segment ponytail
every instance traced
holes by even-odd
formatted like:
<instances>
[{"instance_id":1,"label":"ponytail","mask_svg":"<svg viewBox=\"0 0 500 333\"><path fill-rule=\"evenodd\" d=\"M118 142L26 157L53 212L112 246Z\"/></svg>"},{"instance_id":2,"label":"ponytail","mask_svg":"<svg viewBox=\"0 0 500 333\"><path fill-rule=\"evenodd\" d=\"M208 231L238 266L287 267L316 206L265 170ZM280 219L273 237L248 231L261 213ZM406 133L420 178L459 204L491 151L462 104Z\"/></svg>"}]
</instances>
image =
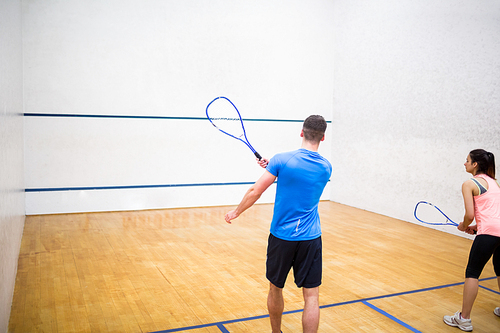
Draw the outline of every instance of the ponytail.
<instances>
[{"instance_id":1,"label":"ponytail","mask_svg":"<svg viewBox=\"0 0 500 333\"><path fill-rule=\"evenodd\" d=\"M487 153L488 159L488 164L487 175L492 178L495 179L495 162L494 155L490 152Z\"/></svg>"}]
</instances>

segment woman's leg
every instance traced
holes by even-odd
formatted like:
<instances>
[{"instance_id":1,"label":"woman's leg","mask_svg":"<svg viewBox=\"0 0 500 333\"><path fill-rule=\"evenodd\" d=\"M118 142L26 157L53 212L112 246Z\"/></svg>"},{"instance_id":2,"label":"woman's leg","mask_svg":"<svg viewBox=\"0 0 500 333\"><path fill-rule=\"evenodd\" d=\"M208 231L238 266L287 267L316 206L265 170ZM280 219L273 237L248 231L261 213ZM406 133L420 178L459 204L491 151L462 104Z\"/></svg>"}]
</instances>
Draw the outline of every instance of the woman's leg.
<instances>
[{"instance_id":1,"label":"woman's leg","mask_svg":"<svg viewBox=\"0 0 500 333\"><path fill-rule=\"evenodd\" d=\"M493 260L496 271L499 270L500 254L500 238L489 235L478 235L474 240L470 251L468 264L466 270L466 277L464 285L462 310L461 314L463 319L470 319L471 311L478 292L478 288L479 284L478 280L483 269L486 264L493 255Z\"/></svg>"},{"instance_id":2,"label":"woman's leg","mask_svg":"<svg viewBox=\"0 0 500 333\"><path fill-rule=\"evenodd\" d=\"M465 281L463 293L463 300L461 316L465 319L470 319L471 311L475 300L478 293L478 285L479 287L478 279L472 278L466 278Z\"/></svg>"}]
</instances>

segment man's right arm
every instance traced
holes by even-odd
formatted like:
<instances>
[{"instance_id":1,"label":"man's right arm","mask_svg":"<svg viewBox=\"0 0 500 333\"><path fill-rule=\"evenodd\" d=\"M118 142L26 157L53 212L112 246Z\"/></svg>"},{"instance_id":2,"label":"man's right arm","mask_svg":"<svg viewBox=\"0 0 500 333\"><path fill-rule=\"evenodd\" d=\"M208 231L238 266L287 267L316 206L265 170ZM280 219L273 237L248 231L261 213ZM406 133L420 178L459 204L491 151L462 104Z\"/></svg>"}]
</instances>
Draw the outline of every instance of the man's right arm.
<instances>
[{"instance_id":1,"label":"man's right arm","mask_svg":"<svg viewBox=\"0 0 500 333\"><path fill-rule=\"evenodd\" d=\"M256 183L251 186L244 196L240 203L236 209L229 212L225 215L225 219L227 223L231 223L231 219L232 220L236 218L249 208L259 199L262 194L270 185L274 183L276 177L266 170Z\"/></svg>"}]
</instances>

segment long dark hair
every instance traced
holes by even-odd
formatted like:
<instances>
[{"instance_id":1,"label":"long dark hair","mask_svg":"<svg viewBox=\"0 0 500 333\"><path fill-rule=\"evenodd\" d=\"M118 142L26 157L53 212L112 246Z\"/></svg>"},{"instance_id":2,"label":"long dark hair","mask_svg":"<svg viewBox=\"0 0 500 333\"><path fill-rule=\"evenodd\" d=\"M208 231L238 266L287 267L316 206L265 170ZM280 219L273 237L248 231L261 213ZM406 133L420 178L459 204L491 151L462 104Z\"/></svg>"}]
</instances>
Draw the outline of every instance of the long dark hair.
<instances>
[{"instance_id":1,"label":"long dark hair","mask_svg":"<svg viewBox=\"0 0 500 333\"><path fill-rule=\"evenodd\" d=\"M495 164L494 155L490 152L488 152L482 149L475 149L470 152L469 155L472 163L477 162L477 170L476 174L482 173L487 175L495 180Z\"/></svg>"}]
</instances>

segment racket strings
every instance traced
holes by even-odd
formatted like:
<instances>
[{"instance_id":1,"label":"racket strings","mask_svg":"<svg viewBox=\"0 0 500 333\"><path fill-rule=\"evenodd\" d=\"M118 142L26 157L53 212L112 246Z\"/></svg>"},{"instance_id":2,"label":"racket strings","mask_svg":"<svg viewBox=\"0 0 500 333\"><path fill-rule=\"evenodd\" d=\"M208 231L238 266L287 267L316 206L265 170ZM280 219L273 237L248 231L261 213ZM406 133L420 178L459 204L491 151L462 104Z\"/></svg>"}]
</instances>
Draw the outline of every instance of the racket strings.
<instances>
[{"instance_id":1,"label":"racket strings","mask_svg":"<svg viewBox=\"0 0 500 333\"><path fill-rule=\"evenodd\" d=\"M220 130L228 134L237 138L243 139L245 138L245 134L241 118L237 110L229 100L222 98L218 98L212 102L209 106L207 110L207 115L210 120L215 127Z\"/></svg>"},{"instance_id":2,"label":"racket strings","mask_svg":"<svg viewBox=\"0 0 500 333\"><path fill-rule=\"evenodd\" d=\"M414 214L415 218L419 221L427 224L442 225L457 225L457 223L450 219L442 210L430 203L426 202L419 202L415 208Z\"/></svg>"},{"instance_id":3,"label":"racket strings","mask_svg":"<svg viewBox=\"0 0 500 333\"><path fill-rule=\"evenodd\" d=\"M222 132L244 143L254 154L260 161L263 157L253 148L247 138L242 118L237 108L230 100L222 96L216 98L207 105L206 114L212 125Z\"/></svg>"}]
</instances>

